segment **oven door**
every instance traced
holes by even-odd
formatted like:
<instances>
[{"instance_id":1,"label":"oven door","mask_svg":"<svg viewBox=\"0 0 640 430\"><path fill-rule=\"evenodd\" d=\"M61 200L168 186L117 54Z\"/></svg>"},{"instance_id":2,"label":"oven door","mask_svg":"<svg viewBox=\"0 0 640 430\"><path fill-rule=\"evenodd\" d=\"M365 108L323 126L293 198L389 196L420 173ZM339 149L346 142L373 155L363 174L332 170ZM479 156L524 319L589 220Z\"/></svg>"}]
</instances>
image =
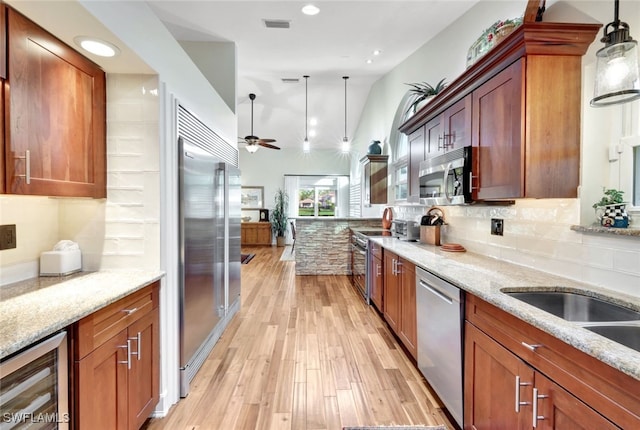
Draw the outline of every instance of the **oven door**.
<instances>
[{"instance_id":1,"label":"oven door","mask_svg":"<svg viewBox=\"0 0 640 430\"><path fill-rule=\"evenodd\" d=\"M368 301L368 291L366 281L367 259L366 240L363 244L354 234L351 246L352 282L356 287L362 296Z\"/></svg>"}]
</instances>

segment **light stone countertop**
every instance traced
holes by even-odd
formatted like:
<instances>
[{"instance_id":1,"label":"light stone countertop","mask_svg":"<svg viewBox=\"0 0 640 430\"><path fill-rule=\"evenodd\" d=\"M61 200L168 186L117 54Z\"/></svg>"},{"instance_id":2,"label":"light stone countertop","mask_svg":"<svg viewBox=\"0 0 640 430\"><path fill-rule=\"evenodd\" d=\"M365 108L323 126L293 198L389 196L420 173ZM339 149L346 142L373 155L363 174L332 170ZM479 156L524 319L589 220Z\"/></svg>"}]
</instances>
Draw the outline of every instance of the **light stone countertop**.
<instances>
[{"instance_id":1,"label":"light stone countertop","mask_svg":"<svg viewBox=\"0 0 640 430\"><path fill-rule=\"evenodd\" d=\"M439 247L413 242L407 242L392 238L375 237L370 239L387 249L450 282L464 290L506 311L634 378L640 381L640 353L587 330L576 323L565 320L505 294L500 291L507 288L517 288L557 290L557 289L578 291L586 295L603 298L609 301L621 304L629 308L640 311L640 298L572 280L514 264L468 252L444 252Z\"/></svg>"},{"instance_id":2,"label":"light stone countertop","mask_svg":"<svg viewBox=\"0 0 640 430\"><path fill-rule=\"evenodd\" d=\"M0 360L5 357L35 342L124 297L160 279L165 273L156 271L102 271L98 272L82 273L62 278L36 278L0 287Z\"/></svg>"}]
</instances>

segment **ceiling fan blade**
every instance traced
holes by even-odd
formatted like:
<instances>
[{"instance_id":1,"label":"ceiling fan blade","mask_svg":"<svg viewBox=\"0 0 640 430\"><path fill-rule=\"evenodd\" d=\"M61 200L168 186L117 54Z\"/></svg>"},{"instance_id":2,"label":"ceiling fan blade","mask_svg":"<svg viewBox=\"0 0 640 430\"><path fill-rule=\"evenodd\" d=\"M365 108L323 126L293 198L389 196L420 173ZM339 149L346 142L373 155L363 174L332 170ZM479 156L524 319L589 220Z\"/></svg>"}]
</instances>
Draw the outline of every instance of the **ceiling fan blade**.
<instances>
[{"instance_id":1,"label":"ceiling fan blade","mask_svg":"<svg viewBox=\"0 0 640 430\"><path fill-rule=\"evenodd\" d=\"M258 143L258 145L263 146L263 147L273 149L280 150L281 148L277 146L266 143L265 140L270 140L275 141L272 139L261 139Z\"/></svg>"},{"instance_id":2,"label":"ceiling fan blade","mask_svg":"<svg viewBox=\"0 0 640 430\"><path fill-rule=\"evenodd\" d=\"M274 139L263 139L261 138L257 140L261 143L272 143L277 141Z\"/></svg>"}]
</instances>

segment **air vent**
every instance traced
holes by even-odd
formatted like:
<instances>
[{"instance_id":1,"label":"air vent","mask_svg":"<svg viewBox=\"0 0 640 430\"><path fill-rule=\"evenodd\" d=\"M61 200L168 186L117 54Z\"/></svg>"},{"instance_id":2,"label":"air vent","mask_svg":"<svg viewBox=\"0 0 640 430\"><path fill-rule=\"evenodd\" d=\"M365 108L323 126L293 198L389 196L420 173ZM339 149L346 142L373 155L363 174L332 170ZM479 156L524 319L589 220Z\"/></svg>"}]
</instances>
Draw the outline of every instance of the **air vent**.
<instances>
[{"instance_id":1,"label":"air vent","mask_svg":"<svg viewBox=\"0 0 640 430\"><path fill-rule=\"evenodd\" d=\"M286 29L290 28L290 21L288 20L266 19L264 19L265 26L268 28L273 28Z\"/></svg>"},{"instance_id":2,"label":"air vent","mask_svg":"<svg viewBox=\"0 0 640 430\"><path fill-rule=\"evenodd\" d=\"M297 83L299 82L299 78L281 78L282 83Z\"/></svg>"}]
</instances>

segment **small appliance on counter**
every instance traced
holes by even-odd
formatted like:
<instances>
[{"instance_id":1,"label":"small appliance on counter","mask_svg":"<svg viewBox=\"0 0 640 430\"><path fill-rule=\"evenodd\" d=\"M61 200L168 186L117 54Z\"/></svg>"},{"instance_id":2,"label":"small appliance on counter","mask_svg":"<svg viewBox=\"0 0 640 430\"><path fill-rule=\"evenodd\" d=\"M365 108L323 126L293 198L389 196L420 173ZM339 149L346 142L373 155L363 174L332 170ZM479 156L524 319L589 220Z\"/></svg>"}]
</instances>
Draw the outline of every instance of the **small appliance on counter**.
<instances>
[{"instance_id":1,"label":"small appliance on counter","mask_svg":"<svg viewBox=\"0 0 640 430\"><path fill-rule=\"evenodd\" d=\"M64 276L81 271L82 267L82 258L81 251L77 243L69 240L62 240L55 245L52 251L47 251L40 254L40 276Z\"/></svg>"},{"instance_id":2,"label":"small appliance on counter","mask_svg":"<svg viewBox=\"0 0 640 430\"><path fill-rule=\"evenodd\" d=\"M414 221L404 220L401 219L391 220L392 225L391 230L393 237L397 237L401 240L410 241L415 241L419 240L420 236L420 227L418 222Z\"/></svg>"}]
</instances>

